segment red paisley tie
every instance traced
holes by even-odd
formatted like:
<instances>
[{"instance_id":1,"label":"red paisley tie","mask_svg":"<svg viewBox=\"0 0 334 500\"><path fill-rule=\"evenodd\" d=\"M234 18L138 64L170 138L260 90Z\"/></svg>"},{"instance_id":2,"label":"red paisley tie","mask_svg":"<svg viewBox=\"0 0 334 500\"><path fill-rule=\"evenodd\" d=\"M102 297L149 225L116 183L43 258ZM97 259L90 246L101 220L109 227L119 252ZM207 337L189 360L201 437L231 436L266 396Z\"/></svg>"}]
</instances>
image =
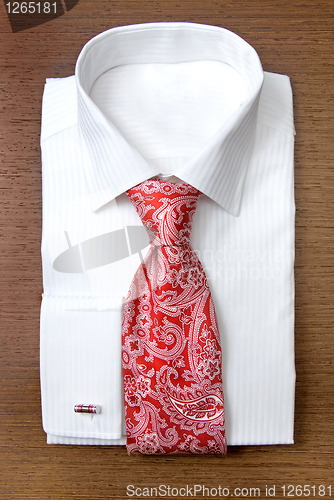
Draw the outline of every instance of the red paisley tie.
<instances>
[{"instance_id":1,"label":"red paisley tie","mask_svg":"<svg viewBox=\"0 0 334 500\"><path fill-rule=\"evenodd\" d=\"M203 453L226 454L226 446L221 366L221 348L214 307L204 270L190 244L191 226L200 191L187 184L176 184L159 180L148 180L126 192L150 236L151 246L143 262L134 276L125 305L123 322L122 351L124 382L124 394L127 435L127 450L129 454Z\"/></svg>"}]
</instances>

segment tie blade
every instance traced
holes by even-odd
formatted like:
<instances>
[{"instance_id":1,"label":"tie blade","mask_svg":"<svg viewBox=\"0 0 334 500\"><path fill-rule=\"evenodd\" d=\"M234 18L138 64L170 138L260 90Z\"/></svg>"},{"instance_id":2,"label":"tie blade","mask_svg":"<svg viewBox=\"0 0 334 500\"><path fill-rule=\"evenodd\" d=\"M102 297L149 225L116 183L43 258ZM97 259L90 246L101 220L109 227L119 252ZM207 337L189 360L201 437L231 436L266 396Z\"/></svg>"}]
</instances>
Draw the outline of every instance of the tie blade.
<instances>
[{"instance_id":1,"label":"tie blade","mask_svg":"<svg viewBox=\"0 0 334 500\"><path fill-rule=\"evenodd\" d=\"M179 185L152 180L145 182L129 190L128 194L148 232L154 228L157 232L143 263L138 269L132 281L124 308L122 344L125 413L127 428L127 450L129 454L204 453L226 455L224 404L222 385L220 337L211 295L203 267L190 246L191 221L196 208L199 191L186 184ZM134 231L129 232L133 252L142 246Z\"/></svg>"}]
</instances>

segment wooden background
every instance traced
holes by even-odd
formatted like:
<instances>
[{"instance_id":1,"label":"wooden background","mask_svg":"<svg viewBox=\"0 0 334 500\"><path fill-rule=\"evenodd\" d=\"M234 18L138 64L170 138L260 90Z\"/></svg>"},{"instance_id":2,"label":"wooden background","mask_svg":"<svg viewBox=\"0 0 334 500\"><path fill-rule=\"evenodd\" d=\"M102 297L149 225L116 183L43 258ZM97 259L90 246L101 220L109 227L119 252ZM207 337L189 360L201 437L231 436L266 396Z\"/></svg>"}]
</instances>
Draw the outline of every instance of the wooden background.
<instances>
[{"instance_id":1,"label":"wooden background","mask_svg":"<svg viewBox=\"0 0 334 500\"><path fill-rule=\"evenodd\" d=\"M148 486L169 485L176 487L203 483L208 487L248 488L261 487L261 497L265 497L265 486L276 486L275 498L284 498L280 486L289 484L332 485L332 497L334 493L333 457L334 414L333 331L333 205L334 191L333 50L334 0L250 0L246 1L188 0L80 0L75 8L62 17L29 30L12 33L4 5L0 4L0 208L0 470L0 499L126 499L126 485ZM128 457L124 447L47 446L41 423L39 372L39 319L42 285L40 248L41 232L41 169L39 139L42 91L46 77L65 77L73 74L76 59L84 43L103 30L120 25L158 21L187 21L222 26L240 35L257 50L265 70L289 75L293 87L296 135L295 159L296 233L296 322L295 337L297 378L295 424L295 444L290 446L230 447L228 457Z\"/></svg>"}]
</instances>

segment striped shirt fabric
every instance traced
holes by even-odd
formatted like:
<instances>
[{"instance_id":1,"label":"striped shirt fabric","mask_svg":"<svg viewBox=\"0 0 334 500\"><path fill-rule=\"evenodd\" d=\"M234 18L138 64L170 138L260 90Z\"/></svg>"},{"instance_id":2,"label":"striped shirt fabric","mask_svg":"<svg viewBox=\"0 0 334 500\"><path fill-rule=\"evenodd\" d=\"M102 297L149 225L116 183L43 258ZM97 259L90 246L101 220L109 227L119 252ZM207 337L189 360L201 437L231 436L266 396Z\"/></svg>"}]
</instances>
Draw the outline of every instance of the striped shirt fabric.
<instances>
[{"instance_id":1,"label":"striped shirt fabric","mask_svg":"<svg viewBox=\"0 0 334 500\"><path fill-rule=\"evenodd\" d=\"M288 76L264 72L255 49L234 33L219 27L189 23L149 23L112 28L95 37L84 46L77 61L75 76L47 79L43 97L41 138L43 194L43 230L42 237L43 291L41 309L41 383L43 424L48 443L125 445L125 435L121 351L122 309L131 280L149 246L148 236L125 191L143 181L155 176L189 183L202 192L193 222L192 244L205 270L215 305L222 346L227 441L229 445L293 444L295 374L294 357L294 218L293 165L294 129L291 85ZM97 405L99 413L73 411L80 406Z\"/></svg>"}]
</instances>

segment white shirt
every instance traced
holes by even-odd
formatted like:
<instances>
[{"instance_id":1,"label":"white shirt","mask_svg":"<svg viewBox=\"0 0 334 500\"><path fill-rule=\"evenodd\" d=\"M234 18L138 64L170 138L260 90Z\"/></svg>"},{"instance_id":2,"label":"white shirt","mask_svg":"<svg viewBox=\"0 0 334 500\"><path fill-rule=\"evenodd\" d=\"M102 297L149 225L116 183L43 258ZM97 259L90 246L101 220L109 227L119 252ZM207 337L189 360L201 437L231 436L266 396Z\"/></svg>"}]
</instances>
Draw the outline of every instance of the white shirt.
<instances>
[{"instance_id":1,"label":"white shirt","mask_svg":"<svg viewBox=\"0 0 334 500\"><path fill-rule=\"evenodd\" d=\"M47 80L43 100L41 143L43 183L43 221L42 252L44 289L41 311L41 380L43 425L49 443L96 444L125 444L121 354L122 305L132 278L148 248L148 240L141 222L125 193L127 189L153 176L170 176L194 186L202 192L193 223L192 244L205 269L215 305L222 346L227 442L231 445L293 443L295 370L294 365L294 231L293 158L294 132L291 88L288 76L264 72L255 50L237 35L218 27L187 23L153 23L112 28L90 40L79 54L74 77ZM98 404L102 412L94 416L74 413L75 404Z\"/></svg>"}]
</instances>

